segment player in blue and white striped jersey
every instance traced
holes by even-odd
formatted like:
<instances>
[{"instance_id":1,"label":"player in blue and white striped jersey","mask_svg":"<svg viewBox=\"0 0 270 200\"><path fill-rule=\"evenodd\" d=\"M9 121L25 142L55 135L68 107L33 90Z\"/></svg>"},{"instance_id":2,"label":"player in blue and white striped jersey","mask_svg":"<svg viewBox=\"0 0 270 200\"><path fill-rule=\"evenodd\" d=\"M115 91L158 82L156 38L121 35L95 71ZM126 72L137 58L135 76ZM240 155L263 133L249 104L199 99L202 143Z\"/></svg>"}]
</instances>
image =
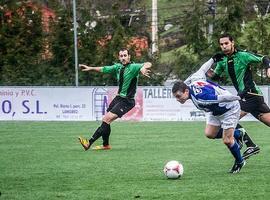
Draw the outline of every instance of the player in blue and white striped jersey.
<instances>
[{"instance_id":1,"label":"player in blue and white striped jersey","mask_svg":"<svg viewBox=\"0 0 270 200\"><path fill-rule=\"evenodd\" d=\"M233 95L228 91L216 84L207 80L205 75L207 67L206 65L201 67L198 71L188 78L188 81L179 81L175 83L172 89L173 94L180 103L183 104L190 98L194 104L198 109L203 110L208 113L207 116L207 121L205 131L206 136L210 138L215 138L222 127L223 131L223 140L224 144L228 147L235 160L234 164L229 173L238 173L245 164L245 161L241 155L240 148L239 144L236 141L234 136L235 128L239 120L240 114L240 105L238 101L240 97Z\"/></svg>"},{"instance_id":2,"label":"player in blue and white striped jersey","mask_svg":"<svg viewBox=\"0 0 270 200\"><path fill-rule=\"evenodd\" d=\"M243 127L238 123L236 127L235 128L234 136L239 144L241 149L243 145L244 142L247 148L243 153L243 157L245 160L254 155L258 153L259 153L260 149L258 145L254 143ZM184 82L185 84L190 85L194 82L197 81L206 81L210 82L207 79L206 74L210 73L211 75L211 70L209 70L217 58L211 58L201 66L199 70L188 77ZM207 135L207 137L214 139L222 138L223 131L222 127L216 135ZM218 84L212 83L213 85L217 85Z\"/></svg>"}]
</instances>

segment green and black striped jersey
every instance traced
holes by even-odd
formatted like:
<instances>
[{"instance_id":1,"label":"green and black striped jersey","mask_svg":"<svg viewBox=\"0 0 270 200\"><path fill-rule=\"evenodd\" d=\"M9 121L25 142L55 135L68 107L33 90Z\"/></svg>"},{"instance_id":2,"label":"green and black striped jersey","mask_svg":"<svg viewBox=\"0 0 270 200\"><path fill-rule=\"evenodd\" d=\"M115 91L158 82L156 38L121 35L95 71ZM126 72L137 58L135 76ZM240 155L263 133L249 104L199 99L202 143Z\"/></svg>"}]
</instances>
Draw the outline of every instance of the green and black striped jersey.
<instances>
[{"instance_id":1,"label":"green and black striped jersey","mask_svg":"<svg viewBox=\"0 0 270 200\"><path fill-rule=\"evenodd\" d=\"M119 87L118 94L119 96L132 99L135 96L137 87L139 74L140 70L143 66L143 63L130 63L125 66L120 63L116 63L113 65L109 66L105 66L103 67L101 72L113 74L117 79Z\"/></svg>"},{"instance_id":2,"label":"green and black striped jersey","mask_svg":"<svg viewBox=\"0 0 270 200\"><path fill-rule=\"evenodd\" d=\"M263 61L263 57L265 56L258 55L247 51L236 49L234 53L232 55L228 56L224 54L223 56L224 56L222 60L218 61L215 69L214 72L219 76L221 75L224 70L229 77L230 77L235 88L239 93L251 92L255 93L262 94L261 90L259 89L253 80L252 75L251 67L253 63L262 63Z\"/></svg>"}]
</instances>

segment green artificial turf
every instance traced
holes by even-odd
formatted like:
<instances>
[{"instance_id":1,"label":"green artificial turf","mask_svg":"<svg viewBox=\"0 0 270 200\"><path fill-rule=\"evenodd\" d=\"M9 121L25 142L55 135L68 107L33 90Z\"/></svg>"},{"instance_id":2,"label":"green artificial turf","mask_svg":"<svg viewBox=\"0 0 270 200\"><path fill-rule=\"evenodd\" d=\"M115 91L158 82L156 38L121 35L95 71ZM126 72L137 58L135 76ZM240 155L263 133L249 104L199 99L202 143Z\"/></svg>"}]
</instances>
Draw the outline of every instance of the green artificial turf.
<instances>
[{"instance_id":1,"label":"green artificial turf","mask_svg":"<svg viewBox=\"0 0 270 200\"><path fill-rule=\"evenodd\" d=\"M249 122L241 123L260 146L261 153L248 159L246 165L239 174L229 174L228 172L234 161L227 148L220 140L209 140L204 135L205 122L113 122L112 127L111 140L112 150L106 151L84 151L78 142L77 135L88 136L99 126L99 122L9 122L1 121L0 126L0 200L30 200L83 199L99 200L158 199L164 200L175 199L203 199L207 200L212 199L268 199L270 195L270 131L268 127L258 122ZM168 160L178 160L184 165L184 174L182 178L177 180L167 180L163 173L163 167ZM101 140L97 140L96 144L101 144Z\"/></svg>"}]
</instances>

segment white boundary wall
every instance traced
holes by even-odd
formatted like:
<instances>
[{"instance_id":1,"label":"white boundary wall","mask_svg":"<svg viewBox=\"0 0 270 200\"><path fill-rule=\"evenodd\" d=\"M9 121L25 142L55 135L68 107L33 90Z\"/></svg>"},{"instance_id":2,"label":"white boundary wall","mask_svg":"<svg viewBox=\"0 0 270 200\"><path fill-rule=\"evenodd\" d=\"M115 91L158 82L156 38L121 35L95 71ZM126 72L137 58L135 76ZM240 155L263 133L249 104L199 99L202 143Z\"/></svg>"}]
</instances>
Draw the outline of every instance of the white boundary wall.
<instances>
[{"instance_id":1,"label":"white boundary wall","mask_svg":"<svg viewBox=\"0 0 270 200\"><path fill-rule=\"evenodd\" d=\"M91 121L100 120L105 112L110 102L114 97L117 91L118 87L31 87L0 87L0 120L22 120L45 121ZM137 92L136 101L136 106L120 120L154 121L178 121L205 120L205 114L197 109L190 101L183 105L178 103L172 96L171 87L139 87ZM265 102L270 105L270 86L260 86L264 94ZM250 115L249 115L242 119L243 120L248 121L257 120ZM235 93L234 87L225 87L234 93Z\"/></svg>"}]
</instances>

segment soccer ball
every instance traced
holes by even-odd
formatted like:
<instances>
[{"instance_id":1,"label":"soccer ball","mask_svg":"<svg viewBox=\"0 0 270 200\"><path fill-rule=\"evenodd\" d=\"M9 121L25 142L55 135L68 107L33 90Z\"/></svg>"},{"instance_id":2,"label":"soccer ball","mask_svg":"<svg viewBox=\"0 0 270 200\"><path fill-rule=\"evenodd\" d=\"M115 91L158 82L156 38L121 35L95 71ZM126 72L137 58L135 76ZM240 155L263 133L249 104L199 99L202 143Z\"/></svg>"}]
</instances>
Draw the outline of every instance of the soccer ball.
<instances>
[{"instance_id":1,"label":"soccer ball","mask_svg":"<svg viewBox=\"0 0 270 200\"><path fill-rule=\"evenodd\" d=\"M168 179L175 179L179 178L183 175L184 169L182 164L177 161L173 160L168 162L167 162L165 166L164 167L163 171L165 175Z\"/></svg>"}]
</instances>

